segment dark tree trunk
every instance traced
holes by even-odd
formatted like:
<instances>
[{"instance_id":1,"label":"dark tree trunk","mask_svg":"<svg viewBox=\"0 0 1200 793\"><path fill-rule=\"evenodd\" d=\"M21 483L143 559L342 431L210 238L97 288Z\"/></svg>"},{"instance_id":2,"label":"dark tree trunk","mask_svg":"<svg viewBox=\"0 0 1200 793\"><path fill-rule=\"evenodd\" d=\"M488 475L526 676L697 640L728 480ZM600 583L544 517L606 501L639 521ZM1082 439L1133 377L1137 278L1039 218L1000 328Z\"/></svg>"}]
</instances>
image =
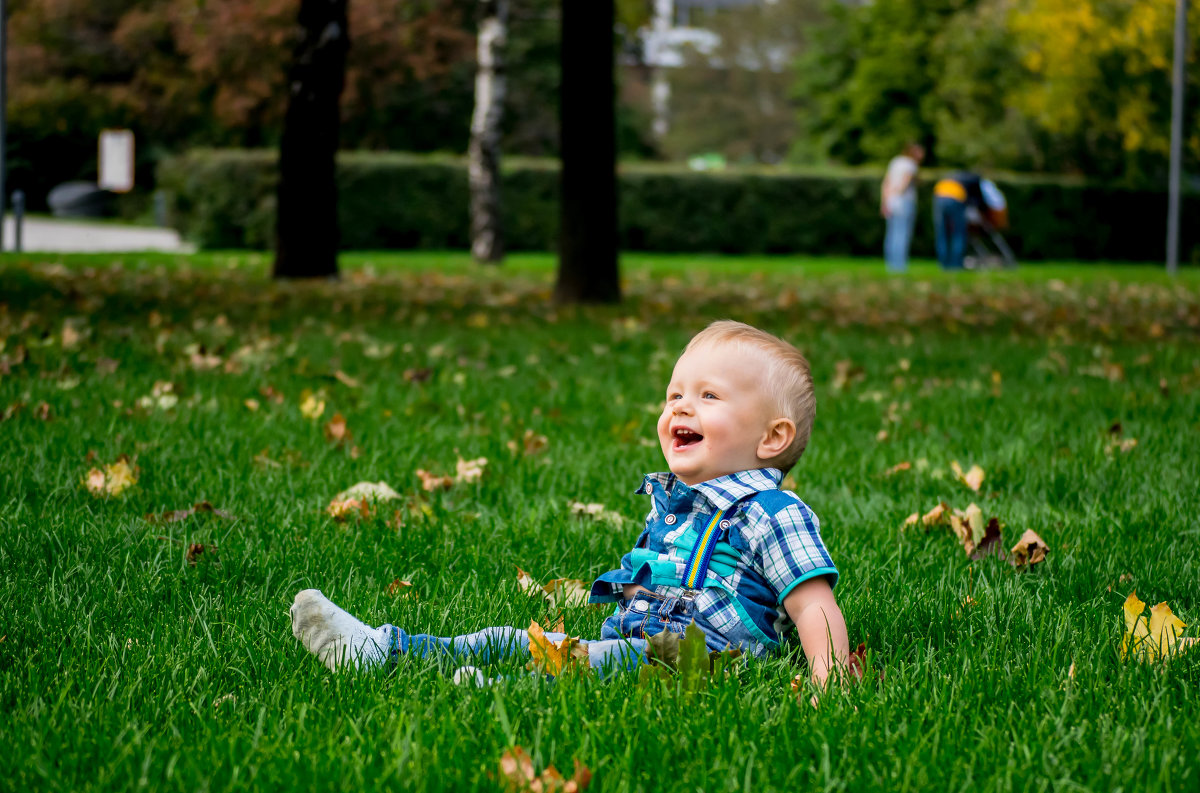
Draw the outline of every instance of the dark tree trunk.
<instances>
[{"instance_id":1,"label":"dark tree trunk","mask_svg":"<svg viewBox=\"0 0 1200 793\"><path fill-rule=\"evenodd\" d=\"M288 73L289 95L280 149L274 277L281 278L333 277L338 273L337 254L339 242L337 207L336 163L340 121L339 100L344 86L346 54L348 49L347 0L301 0L297 31L298 41Z\"/></svg>"},{"instance_id":2,"label":"dark tree trunk","mask_svg":"<svg viewBox=\"0 0 1200 793\"><path fill-rule=\"evenodd\" d=\"M561 0L561 120L560 256L555 298L561 302L617 302L621 301L618 264L614 56L614 0Z\"/></svg>"},{"instance_id":3,"label":"dark tree trunk","mask_svg":"<svg viewBox=\"0 0 1200 793\"><path fill-rule=\"evenodd\" d=\"M506 84L504 70L504 50L507 34L508 0L483 0L480 4L480 19L477 47L477 71L475 83L475 102L468 153L471 211L472 256L479 262L500 264L504 256L500 200L499 147L500 127Z\"/></svg>"}]
</instances>

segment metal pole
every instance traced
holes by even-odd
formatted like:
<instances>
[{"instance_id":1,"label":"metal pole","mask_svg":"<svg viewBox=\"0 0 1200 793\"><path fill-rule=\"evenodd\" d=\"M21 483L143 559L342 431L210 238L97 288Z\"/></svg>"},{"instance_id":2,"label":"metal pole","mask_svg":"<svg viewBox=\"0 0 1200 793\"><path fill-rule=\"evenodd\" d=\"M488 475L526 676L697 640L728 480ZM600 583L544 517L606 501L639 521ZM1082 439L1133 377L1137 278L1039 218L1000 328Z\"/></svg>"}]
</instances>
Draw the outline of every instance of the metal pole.
<instances>
[{"instance_id":1,"label":"metal pole","mask_svg":"<svg viewBox=\"0 0 1200 793\"><path fill-rule=\"evenodd\" d=\"M1170 154L1168 221L1167 242L1167 273L1175 276L1178 267L1180 218L1180 203L1184 86L1184 71L1186 51L1186 30L1187 0L1177 0L1173 60L1173 88Z\"/></svg>"},{"instance_id":2,"label":"metal pole","mask_svg":"<svg viewBox=\"0 0 1200 793\"><path fill-rule=\"evenodd\" d=\"M23 249L23 225L25 209L25 193L21 190L16 190L13 194L14 246L13 251L17 253L21 253Z\"/></svg>"},{"instance_id":3,"label":"metal pole","mask_svg":"<svg viewBox=\"0 0 1200 793\"><path fill-rule=\"evenodd\" d=\"M6 194L6 150L7 146L6 107L6 59L7 49L6 45L7 19L6 4L5 0L0 0L0 252L3 252L3 238L4 198Z\"/></svg>"}]
</instances>

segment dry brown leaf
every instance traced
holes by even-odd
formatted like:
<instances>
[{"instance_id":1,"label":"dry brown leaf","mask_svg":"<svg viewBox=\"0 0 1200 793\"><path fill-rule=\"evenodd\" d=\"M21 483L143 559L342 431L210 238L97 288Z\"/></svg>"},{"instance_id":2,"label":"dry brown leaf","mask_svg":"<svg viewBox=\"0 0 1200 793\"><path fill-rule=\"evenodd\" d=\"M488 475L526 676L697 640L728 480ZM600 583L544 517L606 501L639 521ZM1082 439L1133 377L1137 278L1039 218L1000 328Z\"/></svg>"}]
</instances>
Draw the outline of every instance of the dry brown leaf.
<instances>
[{"instance_id":1,"label":"dry brown leaf","mask_svg":"<svg viewBox=\"0 0 1200 793\"><path fill-rule=\"evenodd\" d=\"M371 517L371 502L363 498L352 498L340 499L334 498L325 511L336 520L340 522L356 515L364 519Z\"/></svg>"},{"instance_id":2,"label":"dry brown leaf","mask_svg":"<svg viewBox=\"0 0 1200 793\"><path fill-rule=\"evenodd\" d=\"M906 528L910 526L913 526L920 522L921 517L919 513L914 512L907 517L902 525L902 528Z\"/></svg>"},{"instance_id":3,"label":"dry brown leaf","mask_svg":"<svg viewBox=\"0 0 1200 793\"><path fill-rule=\"evenodd\" d=\"M343 415L336 412L329 422L324 425L324 435L327 441L331 443L339 446L350 440L351 435L348 429L346 421Z\"/></svg>"},{"instance_id":4,"label":"dry brown leaf","mask_svg":"<svg viewBox=\"0 0 1200 793\"><path fill-rule=\"evenodd\" d=\"M393 597L412 587L412 583L397 577L389 584L386 590L386 594Z\"/></svg>"},{"instance_id":5,"label":"dry brown leaf","mask_svg":"<svg viewBox=\"0 0 1200 793\"><path fill-rule=\"evenodd\" d=\"M386 501L400 498L400 494L382 481L376 482L363 481L356 484L338 494L334 500L340 500L355 499L365 501Z\"/></svg>"},{"instance_id":6,"label":"dry brown leaf","mask_svg":"<svg viewBox=\"0 0 1200 793\"><path fill-rule=\"evenodd\" d=\"M437 475L421 469L417 469L415 473L421 482L422 488L426 491L449 490L454 484L454 478L444 475Z\"/></svg>"},{"instance_id":7,"label":"dry brown leaf","mask_svg":"<svg viewBox=\"0 0 1200 793\"><path fill-rule=\"evenodd\" d=\"M518 574L516 579L519 589L527 594L531 594L544 595L545 593L541 586L525 571L519 567L517 567Z\"/></svg>"},{"instance_id":8,"label":"dry brown leaf","mask_svg":"<svg viewBox=\"0 0 1200 793\"><path fill-rule=\"evenodd\" d=\"M549 442L547 437L536 433L531 429L526 429L519 444L517 440L509 440L505 445L513 454L522 453L527 456L531 456L539 454L545 451L548 447Z\"/></svg>"},{"instance_id":9,"label":"dry brown leaf","mask_svg":"<svg viewBox=\"0 0 1200 793\"><path fill-rule=\"evenodd\" d=\"M355 389L360 387L361 385L360 381L352 377L339 369L334 373L334 377L340 382L350 388Z\"/></svg>"},{"instance_id":10,"label":"dry brown leaf","mask_svg":"<svg viewBox=\"0 0 1200 793\"><path fill-rule=\"evenodd\" d=\"M549 581L543 588L551 604L557 607L578 607L587 605L590 593L590 587L587 582L577 579L560 578Z\"/></svg>"},{"instance_id":11,"label":"dry brown leaf","mask_svg":"<svg viewBox=\"0 0 1200 793\"><path fill-rule=\"evenodd\" d=\"M910 470L912 466L910 462L906 461L902 461L886 470L883 475L889 477L901 472Z\"/></svg>"},{"instance_id":12,"label":"dry brown leaf","mask_svg":"<svg viewBox=\"0 0 1200 793\"><path fill-rule=\"evenodd\" d=\"M487 457L481 457L471 460L466 460L459 458L456 463L456 473L455 482L462 483L472 483L481 479L485 468L488 462Z\"/></svg>"},{"instance_id":13,"label":"dry brown leaf","mask_svg":"<svg viewBox=\"0 0 1200 793\"><path fill-rule=\"evenodd\" d=\"M941 524L946 521L949 510L949 506L944 502L941 502L927 513L921 517L921 522L926 527L931 527Z\"/></svg>"},{"instance_id":14,"label":"dry brown leaf","mask_svg":"<svg viewBox=\"0 0 1200 793\"><path fill-rule=\"evenodd\" d=\"M985 477L985 471L978 465L973 465L965 474L957 461L952 461L951 466L953 472L956 478L972 490L978 492Z\"/></svg>"},{"instance_id":15,"label":"dry brown leaf","mask_svg":"<svg viewBox=\"0 0 1200 793\"><path fill-rule=\"evenodd\" d=\"M1036 564L1043 561L1048 550L1048 546L1037 533L1030 529L1024 532L1016 544L1012 547L1010 561L1016 567L1021 567L1027 564Z\"/></svg>"},{"instance_id":16,"label":"dry brown leaf","mask_svg":"<svg viewBox=\"0 0 1200 793\"><path fill-rule=\"evenodd\" d=\"M434 370L431 368L411 368L404 370L402 376L405 381L411 383L421 383L427 381L432 377Z\"/></svg>"}]
</instances>

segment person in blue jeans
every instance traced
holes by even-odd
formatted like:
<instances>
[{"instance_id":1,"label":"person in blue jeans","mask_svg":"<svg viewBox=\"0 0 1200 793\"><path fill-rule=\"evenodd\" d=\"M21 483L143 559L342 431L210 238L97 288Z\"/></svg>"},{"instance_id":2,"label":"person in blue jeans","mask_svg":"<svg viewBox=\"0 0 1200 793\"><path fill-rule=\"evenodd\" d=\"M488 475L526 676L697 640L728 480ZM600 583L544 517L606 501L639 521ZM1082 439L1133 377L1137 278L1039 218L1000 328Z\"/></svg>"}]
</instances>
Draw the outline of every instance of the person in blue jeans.
<instances>
[{"instance_id":1,"label":"person in blue jeans","mask_svg":"<svg viewBox=\"0 0 1200 793\"><path fill-rule=\"evenodd\" d=\"M967 208L973 205L980 213L988 210L981 188L981 178L976 174L965 171L957 171L939 180L934 187L934 202L933 207L937 254L940 265L945 270L963 270L968 231Z\"/></svg>"},{"instance_id":2,"label":"person in blue jeans","mask_svg":"<svg viewBox=\"0 0 1200 793\"><path fill-rule=\"evenodd\" d=\"M917 200L916 179L919 167L925 156L925 149L917 143L908 143L901 154L890 160L881 188L880 212L886 221L884 251L887 268L890 272L905 273L917 214Z\"/></svg>"},{"instance_id":3,"label":"person in blue jeans","mask_svg":"<svg viewBox=\"0 0 1200 793\"><path fill-rule=\"evenodd\" d=\"M647 662L647 639L665 630L682 634L691 623L702 630L711 649L737 648L754 657L776 650L794 629L807 657L812 681L822 689L833 672L846 667L849 651L845 621L832 593L839 574L822 540L816 515L794 493L779 489L780 482L806 449L815 416L815 396L808 362L793 346L770 334L738 322L720 320L693 337L674 367L656 430L669 471L645 476L638 492L650 496L651 505L644 529L618 567L598 577L591 587L590 602L616 604L601 626L599 639L581 642L592 666L605 674ZM386 666L403 654L482 664L504 657L528 657L529 633L513 627L493 627L448 638L409 632L392 624L370 628L313 589L298 593L291 608L293 636L332 670ZM481 681L483 675L470 665L459 672ZM548 640L562 641L565 634L547 633Z\"/></svg>"}]
</instances>

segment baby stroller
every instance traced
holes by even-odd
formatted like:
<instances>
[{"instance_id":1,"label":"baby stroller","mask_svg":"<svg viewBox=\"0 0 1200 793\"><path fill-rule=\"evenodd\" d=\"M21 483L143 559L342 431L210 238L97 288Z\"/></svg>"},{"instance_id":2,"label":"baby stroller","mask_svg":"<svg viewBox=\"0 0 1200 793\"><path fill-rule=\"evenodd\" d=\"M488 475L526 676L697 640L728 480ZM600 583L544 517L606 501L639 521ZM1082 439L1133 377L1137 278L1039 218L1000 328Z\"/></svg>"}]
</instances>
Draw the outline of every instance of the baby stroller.
<instances>
[{"instance_id":1,"label":"baby stroller","mask_svg":"<svg viewBox=\"0 0 1200 793\"><path fill-rule=\"evenodd\" d=\"M973 253L965 258L963 264L966 269L1008 269L1017 267L1017 260L1000 230L1008 227L1007 203L1003 194L991 180L980 179L980 189L985 205L982 209L969 202L966 211L968 243Z\"/></svg>"}]
</instances>

